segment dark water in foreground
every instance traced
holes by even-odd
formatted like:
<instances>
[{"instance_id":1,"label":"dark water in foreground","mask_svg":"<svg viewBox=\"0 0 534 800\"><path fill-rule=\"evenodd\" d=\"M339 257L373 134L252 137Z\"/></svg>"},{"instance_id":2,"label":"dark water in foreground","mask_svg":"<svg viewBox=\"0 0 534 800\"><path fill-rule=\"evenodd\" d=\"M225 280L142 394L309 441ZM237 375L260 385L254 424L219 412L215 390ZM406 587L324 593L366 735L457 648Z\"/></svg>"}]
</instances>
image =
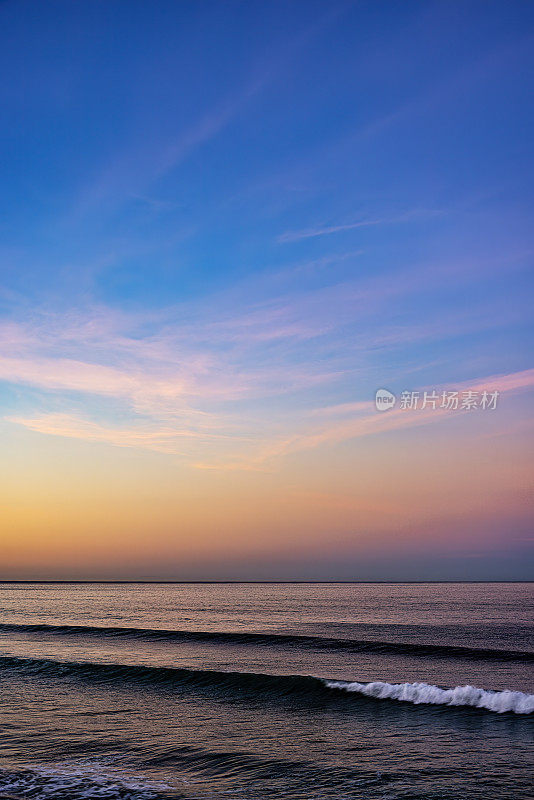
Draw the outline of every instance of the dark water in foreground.
<instances>
[{"instance_id":1,"label":"dark water in foreground","mask_svg":"<svg viewBox=\"0 0 534 800\"><path fill-rule=\"evenodd\" d=\"M528 800L532 799L534 695L533 584L178 584L0 584L0 792L22 798L154 798L228 798L232 800L351 798L355 800Z\"/></svg>"}]
</instances>

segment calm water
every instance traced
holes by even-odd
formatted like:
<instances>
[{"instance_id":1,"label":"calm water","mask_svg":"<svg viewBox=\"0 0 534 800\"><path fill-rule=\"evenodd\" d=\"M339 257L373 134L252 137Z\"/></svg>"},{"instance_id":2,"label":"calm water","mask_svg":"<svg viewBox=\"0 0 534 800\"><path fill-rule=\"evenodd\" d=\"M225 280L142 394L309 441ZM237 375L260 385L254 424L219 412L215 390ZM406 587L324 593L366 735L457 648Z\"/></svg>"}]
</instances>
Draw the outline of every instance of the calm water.
<instances>
[{"instance_id":1,"label":"calm water","mask_svg":"<svg viewBox=\"0 0 534 800\"><path fill-rule=\"evenodd\" d=\"M0 793L21 798L229 798L233 800L349 798L356 800L506 800L532 797L534 695L533 584L0 584Z\"/></svg>"}]
</instances>

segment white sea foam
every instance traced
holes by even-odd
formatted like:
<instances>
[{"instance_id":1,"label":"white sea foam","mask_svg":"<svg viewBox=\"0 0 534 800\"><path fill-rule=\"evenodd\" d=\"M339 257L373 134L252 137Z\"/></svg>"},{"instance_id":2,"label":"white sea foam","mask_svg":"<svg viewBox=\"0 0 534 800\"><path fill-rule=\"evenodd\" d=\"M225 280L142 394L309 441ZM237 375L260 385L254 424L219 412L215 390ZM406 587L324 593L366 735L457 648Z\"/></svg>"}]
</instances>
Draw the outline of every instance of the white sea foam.
<instances>
[{"instance_id":1,"label":"white sea foam","mask_svg":"<svg viewBox=\"0 0 534 800\"><path fill-rule=\"evenodd\" d=\"M140 800L157 800L162 792L166 794L172 787L165 782L149 780L112 766L112 760L87 759L68 762L55 766L36 764L28 764L26 768L18 771L0 769L0 793L13 793L14 797L30 795L37 800L47 800L52 796L63 797L98 798Z\"/></svg>"},{"instance_id":2,"label":"white sea foam","mask_svg":"<svg viewBox=\"0 0 534 800\"><path fill-rule=\"evenodd\" d=\"M385 682L374 682L368 683L333 681L324 681L329 688L358 693L379 699L391 699L419 704L432 704L454 706L468 706L485 709L499 713L512 712L519 714L529 714L534 712L534 695L516 691L490 691L468 685L447 689L421 682L411 683L392 684Z\"/></svg>"}]
</instances>

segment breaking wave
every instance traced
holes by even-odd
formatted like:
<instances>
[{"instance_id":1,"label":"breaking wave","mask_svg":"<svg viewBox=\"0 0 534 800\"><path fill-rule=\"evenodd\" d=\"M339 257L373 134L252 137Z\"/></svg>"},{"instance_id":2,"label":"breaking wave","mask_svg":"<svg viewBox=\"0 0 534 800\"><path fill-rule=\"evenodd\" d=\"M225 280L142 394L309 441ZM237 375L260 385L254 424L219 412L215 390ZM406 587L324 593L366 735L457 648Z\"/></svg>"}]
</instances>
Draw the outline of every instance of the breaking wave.
<instances>
[{"instance_id":1,"label":"breaking wave","mask_svg":"<svg viewBox=\"0 0 534 800\"><path fill-rule=\"evenodd\" d=\"M355 694L377 700L392 700L417 704L426 704L483 709L499 713L531 714L534 710L534 695L516 691L493 691L470 686L460 686L453 688L444 688L424 683L391 684L386 682L359 683L325 679L311 676L291 675L277 675L257 673L183 669L179 668L83 662L72 662L4 656L0 658L0 669L10 669L28 676L48 676L56 678L76 679L107 684L115 684L119 681L140 684L146 687L156 687L207 689L229 693L252 694L256 697L277 699L288 697L326 700L333 697L346 699Z\"/></svg>"},{"instance_id":2,"label":"breaking wave","mask_svg":"<svg viewBox=\"0 0 534 800\"><path fill-rule=\"evenodd\" d=\"M178 630L120 627L102 627L96 626L0 623L0 632L11 633L15 632L65 636L81 636L129 639L144 641L166 641L289 647L369 653L407 655L437 658L462 658L473 660L519 661L525 663L534 663L534 651L511 650L454 645L348 639L302 635L258 633Z\"/></svg>"},{"instance_id":3,"label":"breaking wave","mask_svg":"<svg viewBox=\"0 0 534 800\"><path fill-rule=\"evenodd\" d=\"M512 712L518 714L530 714L534 712L534 695L512 690L492 691L468 685L451 688L443 688L422 682L412 683L391 684L386 682L376 682L366 683L335 681L325 681L326 685L331 689L357 693L378 699L389 699L417 704L427 704L451 706L465 706L489 710L498 713Z\"/></svg>"}]
</instances>

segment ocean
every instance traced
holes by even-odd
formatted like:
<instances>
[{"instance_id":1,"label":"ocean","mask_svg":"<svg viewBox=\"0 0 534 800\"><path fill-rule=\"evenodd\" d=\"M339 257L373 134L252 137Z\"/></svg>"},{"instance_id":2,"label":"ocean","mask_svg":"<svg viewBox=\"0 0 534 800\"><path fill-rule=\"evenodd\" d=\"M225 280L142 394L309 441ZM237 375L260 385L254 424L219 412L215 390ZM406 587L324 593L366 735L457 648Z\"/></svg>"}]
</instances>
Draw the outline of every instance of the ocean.
<instances>
[{"instance_id":1,"label":"ocean","mask_svg":"<svg viewBox=\"0 0 534 800\"><path fill-rule=\"evenodd\" d=\"M0 796L23 798L128 798L132 800L188 799L285 800L521 800L532 799L534 694L533 584L449 583L406 584L266 583L0 583Z\"/></svg>"}]
</instances>

